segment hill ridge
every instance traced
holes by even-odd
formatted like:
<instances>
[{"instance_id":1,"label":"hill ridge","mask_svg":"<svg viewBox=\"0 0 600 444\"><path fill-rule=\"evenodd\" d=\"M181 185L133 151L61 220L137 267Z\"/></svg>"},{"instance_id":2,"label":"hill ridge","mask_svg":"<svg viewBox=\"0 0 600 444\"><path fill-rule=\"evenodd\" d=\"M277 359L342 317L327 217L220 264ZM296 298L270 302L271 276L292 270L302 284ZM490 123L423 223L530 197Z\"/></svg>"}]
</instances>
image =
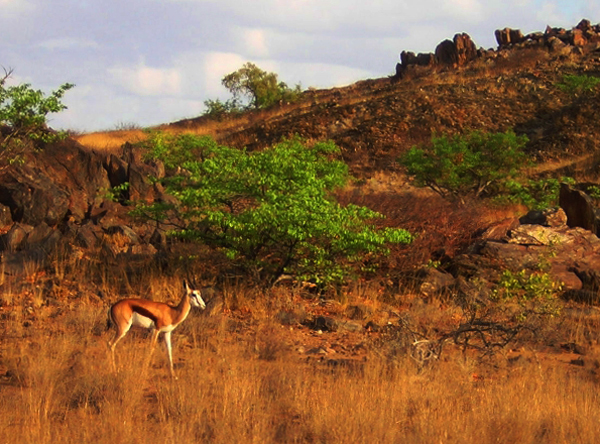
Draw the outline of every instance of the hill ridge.
<instances>
[{"instance_id":1,"label":"hill ridge","mask_svg":"<svg viewBox=\"0 0 600 444\"><path fill-rule=\"evenodd\" d=\"M332 139L342 148L345 159L357 175L369 175L378 170L398 171L397 157L413 145L427 143L433 134L454 134L472 130L501 131L512 129L531 138L527 150L540 161L563 162L565 157L587 155L598 148L594 135L600 129L596 123L598 91L583 95L569 94L557 87L565 74L600 76L600 25L593 25L585 19L571 30L548 27L545 32L537 32L524 35L518 30L507 28L495 32L499 44L496 50L479 49L461 63L440 63L440 45L448 50L448 39L439 44L428 65L412 63L406 53L401 77L397 74L384 78L363 80L343 87L305 91L297 102L219 119L202 116L161 125L155 128L171 132L185 132L210 135L223 144L251 149L259 149L297 134L308 140ZM78 140L87 147L117 149L124 143L123 131L78 136ZM464 48L474 48L467 34L458 34L452 42ZM130 131L128 137L138 140L144 137L143 131Z\"/></svg>"}]
</instances>

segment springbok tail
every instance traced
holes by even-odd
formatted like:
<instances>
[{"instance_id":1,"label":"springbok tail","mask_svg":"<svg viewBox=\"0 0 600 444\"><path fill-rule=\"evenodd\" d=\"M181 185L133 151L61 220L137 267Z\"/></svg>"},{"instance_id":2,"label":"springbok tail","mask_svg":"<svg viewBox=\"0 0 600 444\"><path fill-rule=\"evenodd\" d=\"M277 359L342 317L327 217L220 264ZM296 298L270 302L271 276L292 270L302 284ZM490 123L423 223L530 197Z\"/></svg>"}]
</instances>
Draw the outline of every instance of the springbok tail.
<instances>
[{"instance_id":1,"label":"springbok tail","mask_svg":"<svg viewBox=\"0 0 600 444\"><path fill-rule=\"evenodd\" d=\"M113 326L113 322L112 318L111 309L113 307L109 307L107 313L107 318L105 331L109 330Z\"/></svg>"}]
</instances>

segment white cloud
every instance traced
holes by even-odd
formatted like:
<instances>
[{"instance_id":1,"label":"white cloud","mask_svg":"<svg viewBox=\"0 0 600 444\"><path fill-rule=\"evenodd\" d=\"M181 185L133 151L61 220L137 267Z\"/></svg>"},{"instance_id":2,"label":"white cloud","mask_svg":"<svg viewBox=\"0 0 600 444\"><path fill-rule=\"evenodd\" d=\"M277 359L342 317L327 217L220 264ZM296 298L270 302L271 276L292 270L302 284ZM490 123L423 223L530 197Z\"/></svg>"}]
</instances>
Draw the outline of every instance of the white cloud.
<instances>
[{"instance_id":1,"label":"white cloud","mask_svg":"<svg viewBox=\"0 0 600 444\"><path fill-rule=\"evenodd\" d=\"M204 70L206 98L223 97L225 89L221 84L221 79L227 74L239 69L247 60L238 54L214 52L206 55L203 70Z\"/></svg>"},{"instance_id":2,"label":"white cloud","mask_svg":"<svg viewBox=\"0 0 600 444\"><path fill-rule=\"evenodd\" d=\"M539 10L536 14L536 18L549 24L554 23L560 22L562 18L562 13L554 2L546 2L542 4Z\"/></svg>"},{"instance_id":3,"label":"white cloud","mask_svg":"<svg viewBox=\"0 0 600 444\"><path fill-rule=\"evenodd\" d=\"M32 19L35 15L38 8L28 0L0 0L0 41L9 43L14 39L21 41L27 41L30 36L40 31L32 26Z\"/></svg>"},{"instance_id":4,"label":"white cloud","mask_svg":"<svg viewBox=\"0 0 600 444\"><path fill-rule=\"evenodd\" d=\"M478 21L484 19L485 15L484 7L480 1L476 0L454 0L450 2L443 2L443 10L451 16L458 18L462 20L465 19L468 21Z\"/></svg>"},{"instance_id":5,"label":"white cloud","mask_svg":"<svg viewBox=\"0 0 600 444\"><path fill-rule=\"evenodd\" d=\"M63 38L58 38L46 40L43 41L36 46L50 50L59 50L82 49L97 49L101 46L96 42L92 40L66 37L61 37Z\"/></svg>"},{"instance_id":6,"label":"white cloud","mask_svg":"<svg viewBox=\"0 0 600 444\"><path fill-rule=\"evenodd\" d=\"M69 92L64 101L68 106L67 110L49 116L49 125L56 129L74 129L82 131L110 130L115 128L120 124L131 124L143 126L157 125L199 115L203 106L202 101L180 97L140 96L140 95L123 94L106 85L94 84L76 88Z\"/></svg>"},{"instance_id":7,"label":"white cloud","mask_svg":"<svg viewBox=\"0 0 600 444\"><path fill-rule=\"evenodd\" d=\"M0 5L3 13L20 12L31 10L32 6L28 0L0 0Z\"/></svg>"},{"instance_id":8,"label":"white cloud","mask_svg":"<svg viewBox=\"0 0 600 444\"><path fill-rule=\"evenodd\" d=\"M125 88L127 91L144 96L153 95L175 95L181 93L180 82L180 73L175 69L162 69L149 67L143 64L133 67L119 66L108 69L108 73L115 83Z\"/></svg>"},{"instance_id":9,"label":"white cloud","mask_svg":"<svg viewBox=\"0 0 600 444\"><path fill-rule=\"evenodd\" d=\"M347 66L324 63L282 63L274 70L279 74L279 78L292 86L301 80L294 81L294 77L298 77L298 73L303 73L301 81L303 88L311 87L322 88L335 87L347 85L367 78L373 74L370 71Z\"/></svg>"},{"instance_id":10,"label":"white cloud","mask_svg":"<svg viewBox=\"0 0 600 444\"><path fill-rule=\"evenodd\" d=\"M390 31L399 30L404 24L418 21L425 22L449 20L474 21L483 18L487 3L498 3L493 1L483 2L479 0L423 0L416 2L412 0L376 0L369 2L362 0L256 0L244 2L237 0L221 0L217 2L209 0L170 0L175 3L187 3L199 5L218 4L224 16L229 15L238 23L242 22L248 26L263 28L267 27L291 32L350 33L358 33L367 31L375 35L381 35Z\"/></svg>"},{"instance_id":11,"label":"white cloud","mask_svg":"<svg viewBox=\"0 0 600 444\"><path fill-rule=\"evenodd\" d=\"M600 15L600 3L596 0L586 0L584 8L583 6L584 12L588 16L589 14L588 19L593 18L598 18Z\"/></svg>"},{"instance_id":12,"label":"white cloud","mask_svg":"<svg viewBox=\"0 0 600 444\"><path fill-rule=\"evenodd\" d=\"M266 34L265 30L261 29L244 29L242 32L242 38L246 48L247 52L254 57L265 58L269 57L269 51Z\"/></svg>"}]
</instances>

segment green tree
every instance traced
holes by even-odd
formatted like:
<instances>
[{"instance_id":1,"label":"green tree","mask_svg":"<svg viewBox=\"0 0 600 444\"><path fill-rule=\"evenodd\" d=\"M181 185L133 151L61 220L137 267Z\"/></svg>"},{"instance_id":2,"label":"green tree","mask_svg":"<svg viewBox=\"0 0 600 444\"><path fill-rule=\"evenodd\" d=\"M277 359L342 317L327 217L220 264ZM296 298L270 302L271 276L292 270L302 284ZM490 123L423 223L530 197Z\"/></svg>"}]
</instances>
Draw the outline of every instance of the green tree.
<instances>
[{"instance_id":1,"label":"green tree","mask_svg":"<svg viewBox=\"0 0 600 444\"><path fill-rule=\"evenodd\" d=\"M388 253L387 243L409 243L413 237L403 229L377 229L373 222L383 216L367 208L354 205L341 206L332 195L332 191L346 183L349 177L347 165L339 160L339 148L330 142L305 146L297 137L261 151L249 152L219 145L211 138L188 135L176 136L156 133L148 143L151 156L163 160L167 168L179 168L180 172L164 180L167 192L176 198L176 203L145 206L139 209L141 214L161 220L175 217L184 221L183 228L173 234L186 238L201 241L224 252L249 270L262 270L262 276L274 279L286 272L325 285L341 281L350 271L367 265L379 255Z\"/></svg>"},{"instance_id":2,"label":"green tree","mask_svg":"<svg viewBox=\"0 0 600 444\"><path fill-rule=\"evenodd\" d=\"M0 79L0 124L4 127L0 144L0 164L4 165L20 161L22 152L33 142L43 142L48 143L64 137L64 133L52 132L46 125L47 114L60 112L67 107L60 101L67 90L73 88L73 84L65 83L46 97L42 91L34 89L27 83L14 86L7 86L7 82L13 71L5 71L5 76Z\"/></svg>"},{"instance_id":3,"label":"green tree","mask_svg":"<svg viewBox=\"0 0 600 444\"><path fill-rule=\"evenodd\" d=\"M528 162L523 149L527 141L526 136L518 136L512 131L501 133L488 133L475 131L464 135L433 137L430 146L422 148L412 147L400 160L407 168L409 174L414 176L414 180L417 186L426 186L443 196L453 195L461 197L471 193L478 197L485 194L493 194L504 181L513 176Z\"/></svg>"},{"instance_id":4,"label":"green tree","mask_svg":"<svg viewBox=\"0 0 600 444\"><path fill-rule=\"evenodd\" d=\"M279 102L287 102L295 100L301 92L301 88L298 84L292 89L288 87L286 83L279 81L276 73L264 71L254 64L249 62L239 69L223 77L222 84L233 94L235 103L242 103L245 99L249 101L249 108L260 109L266 108Z\"/></svg>"}]
</instances>

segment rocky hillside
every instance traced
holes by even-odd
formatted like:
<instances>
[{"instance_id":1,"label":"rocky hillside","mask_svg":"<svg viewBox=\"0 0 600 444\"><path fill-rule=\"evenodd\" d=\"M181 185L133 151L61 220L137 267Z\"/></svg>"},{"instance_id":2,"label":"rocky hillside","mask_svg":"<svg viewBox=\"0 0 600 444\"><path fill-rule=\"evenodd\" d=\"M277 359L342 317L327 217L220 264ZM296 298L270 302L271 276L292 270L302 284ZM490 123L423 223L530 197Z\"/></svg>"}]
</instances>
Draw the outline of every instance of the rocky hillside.
<instances>
[{"instance_id":1,"label":"rocky hillside","mask_svg":"<svg viewBox=\"0 0 600 444\"><path fill-rule=\"evenodd\" d=\"M597 133L600 127L597 117L599 109L598 91L587 94L572 94L557 87L566 74L600 75L600 27L584 20L573 30L549 28L544 32L523 35L520 31L507 29L496 31L499 47L491 50L478 49L467 34L457 34L454 39L441 42L433 54L416 54L403 50L394 77L362 81L347 87L328 90L307 91L298 103L215 124L203 117L173 123L167 128L194 131L213 124L213 134L222 144L260 148L296 134L308 139L332 139L343 148L345 157L356 173L370 174L375 170L395 170L397 156L415 144L426 143L433 134L451 134L470 130L503 131L511 129L530 138L529 151L543 161L560 159L570 162L595 153L598 147Z\"/></svg>"},{"instance_id":2,"label":"rocky hillside","mask_svg":"<svg viewBox=\"0 0 600 444\"><path fill-rule=\"evenodd\" d=\"M529 137L527 149L540 163L538 171L547 174L569 173L590 181L597 177L599 91L570 91L560 87L566 74L600 76L600 27L584 20L573 30L552 29L524 36L519 30L497 30L498 48L491 50L478 49L466 34L442 42L431 55L402 52L394 75L388 78L362 81L348 87L306 91L298 102L217 121L204 117L177 122L162 127L165 131L210 134L223 144L258 149L296 134L309 140L333 139L340 147L354 174L365 179L402 173L397 157L415 144L427 143L433 134L453 134L471 130L502 131L512 129ZM151 257L167 248L164 228L153 224L137 224L127 216L128 207L106 198L108 188L130 183L129 190L122 196L122 203L129 199L166 199L160 186L149 181L148 177L164 175L163 166L145 162L137 149L128 143L108 152L96 152L72 139L29 154L26 163L0 170L0 212L4 233L0 239L5 270L18 272L29 259L42 264L58 246L64 245L79 252L99 248L111 255L133 255ZM444 202L420 199L417 204L413 195L406 194L399 181L385 196L367 189L344 195L346 201L366 201L388 216L388 223L421 233L420 255L410 256L410 266L426 263L438 249L451 258L493 222L480 207L473 206L469 214Z\"/></svg>"}]
</instances>

